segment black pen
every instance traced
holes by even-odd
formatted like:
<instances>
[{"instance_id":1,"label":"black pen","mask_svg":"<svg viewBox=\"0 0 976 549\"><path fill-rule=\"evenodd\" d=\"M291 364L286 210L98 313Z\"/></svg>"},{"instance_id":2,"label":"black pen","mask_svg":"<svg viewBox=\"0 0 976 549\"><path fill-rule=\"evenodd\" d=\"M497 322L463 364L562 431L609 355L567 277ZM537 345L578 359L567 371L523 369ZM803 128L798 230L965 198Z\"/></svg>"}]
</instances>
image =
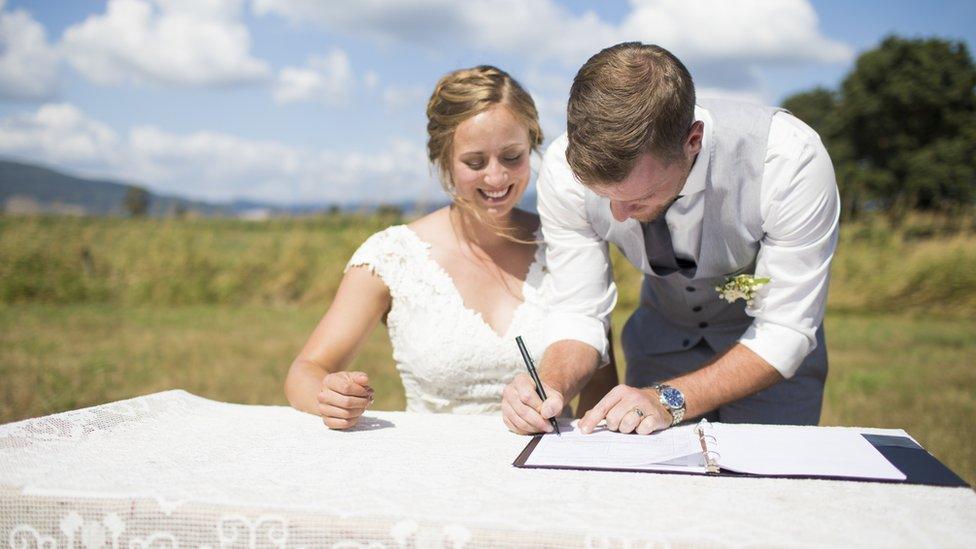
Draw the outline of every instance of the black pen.
<instances>
[{"instance_id":1,"label":"black pen","mask_svg":"<svg viewBox=\"0 0 976 549\"><path fill-rule=\"evenodd\" d=\"M547 398L543 385L539 377L534 364L525 346L521 336L517 336L516 341L530 375L535 383L537 394L544 402ZM559 437L561 435L556 419L550 417L549 422Z\"/></svg>"}]
</instances>

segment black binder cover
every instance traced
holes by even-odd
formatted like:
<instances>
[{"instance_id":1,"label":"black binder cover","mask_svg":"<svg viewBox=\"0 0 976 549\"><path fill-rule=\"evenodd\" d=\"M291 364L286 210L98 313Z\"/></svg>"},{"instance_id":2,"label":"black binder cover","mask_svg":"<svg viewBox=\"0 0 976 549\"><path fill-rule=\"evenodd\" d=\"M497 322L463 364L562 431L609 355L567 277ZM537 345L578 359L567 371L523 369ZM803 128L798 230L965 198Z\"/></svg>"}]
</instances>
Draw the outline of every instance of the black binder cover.
<instances>
[{"instance_id":1,"label":"black binder cover","mask_svg":"<svg viewBox=\"0 0 976 549\"><path fill-rule=\"evenodd\" d=\"M968 487L969 485L936 458L908 437L867 434L862 434L888 461L906 475L905 483L940 486L959 487Z\"/></svg>"}]
</instances>

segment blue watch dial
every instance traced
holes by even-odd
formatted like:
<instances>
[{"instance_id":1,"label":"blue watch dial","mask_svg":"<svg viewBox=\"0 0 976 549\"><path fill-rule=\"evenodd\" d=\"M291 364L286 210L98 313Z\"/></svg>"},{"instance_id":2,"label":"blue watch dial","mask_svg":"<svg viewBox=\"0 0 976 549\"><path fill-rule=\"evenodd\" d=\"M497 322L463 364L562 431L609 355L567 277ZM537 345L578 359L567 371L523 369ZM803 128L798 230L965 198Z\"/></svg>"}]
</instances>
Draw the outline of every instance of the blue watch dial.
<instances>
[{"instance_id":1,"label":"blue watch dial","mask_svg":"<svg viewBox=\"0 0 976 549\"><path fill-rule=\"evenodd\" d=\"M684 404L684 397L680 391L672 387L668 387L661 392L662 397L669 407L673 409L681 408Z\"/></svg>"}]
</instances>

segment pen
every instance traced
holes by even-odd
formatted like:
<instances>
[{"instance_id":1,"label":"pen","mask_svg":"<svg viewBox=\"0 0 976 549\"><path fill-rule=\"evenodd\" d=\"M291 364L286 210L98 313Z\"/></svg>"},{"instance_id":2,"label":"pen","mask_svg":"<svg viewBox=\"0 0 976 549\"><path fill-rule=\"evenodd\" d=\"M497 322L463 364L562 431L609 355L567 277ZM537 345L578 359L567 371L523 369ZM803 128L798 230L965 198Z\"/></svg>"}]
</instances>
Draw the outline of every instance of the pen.
<instances>
[{"instance_id":1,"label":"pen","mask_svg":"<svg viewBox=\"0 0 976 549\"><path fill-rule=\"evenodd\" d=\"M539 377L534 364L525 346L521 336L517 336L516 341L530 375L535 383L537 394L544 402L547 398L543 385ZM550 418L549 421L557 435L562 436L555 418Z\"/></svg>"}]
</instances>

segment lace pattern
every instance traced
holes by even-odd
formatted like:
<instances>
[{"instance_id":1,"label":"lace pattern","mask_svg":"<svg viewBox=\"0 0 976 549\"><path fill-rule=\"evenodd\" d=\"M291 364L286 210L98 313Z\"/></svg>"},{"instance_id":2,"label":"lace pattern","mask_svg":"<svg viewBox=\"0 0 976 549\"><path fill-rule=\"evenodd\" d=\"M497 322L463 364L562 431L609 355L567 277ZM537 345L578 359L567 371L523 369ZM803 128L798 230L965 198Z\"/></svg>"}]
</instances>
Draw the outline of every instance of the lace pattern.
<instances>
[{"instance_id":1,"label":"lace pattern","mask_svg":"<svg viewBox=\"0 0 976 549\"><path fill-rule=\"evenodd\" d=\"M448 273L430 255L430 246L407 226L398 224L373 235L353 254L346 267L365 266L381 277L391 292L392 304L387 323L395 362L405 388L408 412L500 413L501 392L514 375L526 369L513 339L519 334L523 337L534 359L538 361L544 348L543 327L546 311L546 285L548 278L544 262L544 248L539 245L523 286L524 301L515 311L505 335L500 336L487 324L480 313L467 307Z\"/></svg>"},{"instance_id":2,"label":"lace pattern","mask_svg":"<svg viewBox=\"0 0 976 549\"><path fill-rule=\"evenodd\" d=\"M372 411L351 431L328 431L317 417L285 406L255 406L215 402L181 391L170 391L0 427L0 545L7 547L284 547L291 548L334 547L580 547L765 546L922 547L972 547L976 534L976 496L971 489L861 482L526 469L511 466L530 438L509 433L498 417ZM680 511L656 500L648 512L648 494L677 498ZM51 436L51 425L69 436ZM884 430L857 430L891 435Z\"/></svg>"}]
</instances>

